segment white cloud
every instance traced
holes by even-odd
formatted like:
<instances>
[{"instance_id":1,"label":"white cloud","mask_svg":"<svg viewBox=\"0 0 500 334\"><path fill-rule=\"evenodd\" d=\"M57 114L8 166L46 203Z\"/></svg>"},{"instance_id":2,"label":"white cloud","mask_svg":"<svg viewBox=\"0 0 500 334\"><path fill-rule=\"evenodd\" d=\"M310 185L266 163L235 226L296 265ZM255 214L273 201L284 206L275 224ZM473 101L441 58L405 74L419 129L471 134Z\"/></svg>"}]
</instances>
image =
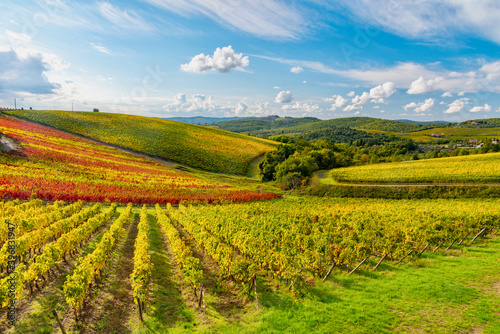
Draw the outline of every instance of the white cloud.
<instances>
[{"instance_id":1,"label":"white cloud","mask_svg":"<svg viewBox=\"0 0 500 334\"><path fill-rule=\"evenodd\" d=\"M307 81L305 80L303 80L303 84L307 84Z\"/></svg>"},{"instance_id":2,"label":"white cloud","mask_svg":"<svg viewBox=\"0 0 500 334\"><path fill-rule=\"evenodd\" d=\"M281 87L277 86L272 87L275 89L281 89Z\"/></svg>"},{"instance_id":3,"label":"white cloud","mask_svg":"<svg viewBox=\"0 0 500 334\"><path fill-rule=\"evenodd\" d=\"M500 44L500 8L497 0L439 0L417 1L405 0L388 2L383 0L341 0L340 4L349 10L353 18L363 23L369 22L385 31L408 38L432 40L443 39L464 33L477 35L486 38Z\"/></svg>"},{"instance_id":4,"label":"white cloud","mask_svg":"<svg viewBox=\"0 0 500 334\"><path fill-rule=\"evenodd\" d=\"M433 98L429 98L422 102L418 103L412 102L404 106L405 111L408 111L408 109L412 108L416 108L413 110L417 113L421 113L425 112L429 110L434 106L434 102L435 102Z\"/></svg>"},{"instance_id":5,"label":"white cloud","mask_svg":"<svg viewBox=\"0 0 500 334\"><path fill-rule=\"evenodd\" d=\"M238 102L236 107L234 109L234 114L237 116L244 114L246 114L248 110L248 106L245 102L241 101L239 102Z\"/></svg>"},{"instance_id":6,"label":"white cloud","mask_svg":"<svg viewBox=\"0 0 500 334\"><path fill-rule=\"evenodd\" d=\"M179 93L174 96L174 100L173 104L176 106L185 104L186 102L186 95L181 93Z\"/></svg>"},{"instance_id":7,"label":"white cloud","mask_svg":"<svg viewBox=\"0 0 500 334\"><path fill-rule=\"evenodd\" d=\"M353 91L350 92L346 95L349 97L354 97L355 96L355 92Z\"/></svg>"},{"instance_id":8,"label":"white cloud","mask_svg":"<svg viewBox=\"0 0 500 334\"><path fill-rule=\"evenodd\" d=\"M343 111L348 112L353 111L358 109L360 108L354 105L350 105L346 106L343 110Z\"/></svg>"},{"instance_id":9,"label":"white cloud","mask_svg":"<svg viewBox=\"0 0 500 334\"><path fill-rule=\"evenodd\" d=\"M145 20L133 11L123 11L115 6L107 2L101 2L97 4L100 14L111 22L120 27L128 30L132 29L139 30L143 30L147 31L152 30L151 25L147 24Z\"/></svg>"},{"instance_id":10,"label":"white cloud","mask_svg":"<svg viewBox=\"0 0 500 334\"><path fill-rule=\"evenodd\" d=\"M442 94L441 97L453 97L452 93L450 92L446 92Z\"/></svg>"},{"instance_id":11,"label":"white cloud","mask_svg":"<svg viewBox=\"0 0 500 334\"><path fill-rule=\"evenodd\" d=\"M433 88L428 81L426 81L421 75L418 79L412 82L410 88L407 92L409 94L420 94L429 93L433 91Z\"/></svg>"},{"instance_id":12,"label":"white cloud","mask_svg":"<svg viewBox=\"0 0 500 334\"><path fill-rule=\"evenodd\" d=\"M450 104L448 106L449 108L442 113L444 113L448 114L457 113L463 111L464 111L466 104L470 104L469 99L467 98L462 98L454 101Z\"/></svg>"},{"instance_id":13,"label":"white cloud","mask_svg":"<svg viewBox=\"0 0 500 334\"><path fill-rule=\"evenodd\" d=\"M111 55L113 54L109 49L103 46L100 46L93 43L90 43L90 46L91 44L93 48L102 53L108 54Z\"/></svg>"},{"instance_id":14,"label":"white cloud","mask_svg":"<svg viewBox=\"0 0 500 334\"><path fill-rule=\"evenodd\" d=\"M461 91L456 95L460 96L464 96L466 92L465 91Z\"/></svg>"},{"instance_id":15,"label":"white cloud","mask_svg":"<svg viewBox=\"0 0 500 334\"><path fill-rule=\"evenodd\" d=\"M243 56L242 53L236 54L231 45L221 48L217 48L214 53L213 58L209 55L205 55L202 53L193 57L189 63L181 65L181 70L188 72L199 73L212 70L216 70L223 73L229 72L231 69L240 70L249 65L248 56Z\"/></svg>"},{"instance_id":16,"label":"white cloud","mask_svg":"<svg viewBox=\"0 0 500 334\"><path fill-rule=\"evenodd\" d=\"M486 104L483 105L485 106L476 106L471 109L470 112L490 112L492 108L491 107L490 105Z\"/></svg>"},{"instance_id":17,"label":"white cloud","mask_svg":"<svg viewBox=\"0 0 500 334\"><path fill-rule=\"evenodd\" d=\"M482 72L486 74L486 75L485 79L489 82L499 82L500 80L500 61L496 61L496 62L483 65L480 70Z\"/></svg>"},{"instance_id":18,"label":"white cloud","mask_svg":"<svg viewBox=\"0 0 500 334\"><path fill-rule=\"evenodd\" d=\"M6 29L4 32L5 32L5 34L11 41L28 43L32 40L30 36L29 36L24 33L19 33L11 31Z\"/></svg>"},{"instance_id":19,"label":"white cloud","mask_svg":"<svg viewBox=\"0 0 500 334\"><path fill-rule=\"evenodd\" d=\"M200 16L205 16L223 25L238 29L257 36L274 39L296 39L304 33L309 22L302 14L304 11L299 4L290 4L286 2L278 0L231 1L221 0L191 0L187 1L171 0L146 0L147 2L170 11L187 17Z\"/></svg>"},{"instance_id":20,"label":"white cloud","mask_svg":"<svg viewBox=\"0 0 500 334\"><path fill-rule=\"evenodd\" d=\"M276 96L275 101L275 102L280 103L288 103L292 101L293 97L291 91L282 91Z\"/></svg>"},{"instance_id":21,"label":"white cloud","mask_svg":"<svg viewBox=\"0 0 500 334\"><path fill-rule=\"evenodd\" d=\"M295 104L284 105L280 108L283 110L295 110L307 113L317 112L320 108L318 104L313 104L305 103L295 102Z\"/></svg>"},{"instance_id":22,"label":"white cloud","mask_svg":"<svg viewBox=\"0 0 500 334\"><path fill-rule=\"evenodd\" d=\"M355 115L359 115L360 113L360 111L357 111L353 114Z\"/></svg>"},{"instance_id":23,"label":"white cloud","mask_svg":"<svg viewBox=\"0 0 500 334\"><path fill-rule=\"evenodd\" d=\"M335 102L331 105L331 109L330 110L334 111L338 108L344 108L349 102L349 100L342 97L343 96L338 95L334 95L333 98L330 98L326 99L326 102Z\"/></svg>"},{"instance_id":24,"label":"white cloud","mask_svg":"<svg viewBox=\"0 0 500 334\"><path fill-rule=\"evenodd\" d=\"M396 91L395 86L393 82L387 82L383 84L375 87L370 90L370 97L375 99L380 98L387 98L394 94Z\"/></svg>"},{"instance_id":25,"label":"white cloud","mask_svg":"<svg viewBox=\"0 0 500 334\"><path fill-rule=\"evenodd\" d=\"M305 70L301 67L297 66L296 67L292 67L290 71L291 72L297 74L302 72Z\"/></svg>"},{"instance_id":26,"label":"white cloud","mask_svg":"<svg viewBox=\"0 0 500 334\"><path fill-rule=\"evenodd\" d=\"M61 85L51 82L47 79L46 72L50 70L50 66L44 60L42 54L21 56L14 50L8 51L0 51L0 92L10 91L21 92L25 92L35 94L53 94Z\"/></svg>"}]
</instances>

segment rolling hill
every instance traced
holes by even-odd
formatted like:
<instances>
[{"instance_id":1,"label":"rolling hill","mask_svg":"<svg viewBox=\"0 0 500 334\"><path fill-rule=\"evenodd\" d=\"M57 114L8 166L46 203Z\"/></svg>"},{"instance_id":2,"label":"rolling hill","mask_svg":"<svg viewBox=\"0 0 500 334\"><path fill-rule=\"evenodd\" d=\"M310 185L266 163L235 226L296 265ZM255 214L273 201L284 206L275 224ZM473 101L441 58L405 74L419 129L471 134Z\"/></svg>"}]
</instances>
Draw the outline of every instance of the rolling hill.
<instances>
[{"instance_id":1,"label":"rolling hill","mask_svg":"<svg viewBox=\"0 0 500 334\"><path fill-rule=\"evenodd\" d=\"M165 159L208 171L243 175L247 173L250 162L266 152L273 150L276 146L275 142L211 128L159 119L139 116L94 112L74 112L51 110L38 111L24 110L10 110L3 113L33 121L66 131L104 142Z\"/></svg>"}]
</instances>

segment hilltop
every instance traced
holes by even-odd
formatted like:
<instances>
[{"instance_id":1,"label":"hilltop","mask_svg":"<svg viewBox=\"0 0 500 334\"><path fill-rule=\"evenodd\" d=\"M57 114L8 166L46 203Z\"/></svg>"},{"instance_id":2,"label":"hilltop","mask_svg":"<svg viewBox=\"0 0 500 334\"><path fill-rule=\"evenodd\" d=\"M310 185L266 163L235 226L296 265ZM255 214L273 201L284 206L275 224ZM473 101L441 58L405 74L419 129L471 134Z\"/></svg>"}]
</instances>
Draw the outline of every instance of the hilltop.
<instances>
[{"instance_id":1,"label":"hilltop","mask_svg":"<svg viewBox=\"0 0 500 334\"><path fill-rule=\"evenodd\" d=\"M206 127L148 117L100 112L75 112L52 110L35 111L29 110L11 110L2 112L9 115L19 117L83 136L129 149L212 172L245 175L248 171L250 162L265 153L274 150L277 144L271 141Z\"/></svg>"}]
</instances>

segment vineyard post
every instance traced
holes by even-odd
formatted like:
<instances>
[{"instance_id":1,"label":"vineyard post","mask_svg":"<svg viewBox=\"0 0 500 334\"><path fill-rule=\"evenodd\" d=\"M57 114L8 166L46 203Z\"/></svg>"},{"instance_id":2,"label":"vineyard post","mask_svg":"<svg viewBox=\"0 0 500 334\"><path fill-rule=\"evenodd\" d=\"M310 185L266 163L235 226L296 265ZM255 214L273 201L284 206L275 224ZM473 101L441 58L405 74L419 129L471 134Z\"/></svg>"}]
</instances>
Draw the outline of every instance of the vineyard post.
<instances>
[{"instance_id":1,"label":"vineyard post","mask_svg":"<svg viewBox=\"0 0 500 334\"><path fill-rule=\"evenodd\" d=\"M323 282L325 282L327 278L328 278L336 264L334 260L329 270L323 279Z\"/></svg>"},{"instance_id":2,"label":"vineyard post","mask_svg":"<svg viewBox=\"0 0 500 334\"><path fill-rule=\"evenodd\" d=\"M450 245L445 249L448 250L449 250L458 239L457 237L456 239L454 239Z\"/></svg>"},{"instance_id":3,"label":"vineyard post","mask_svg":"<svg viewBox=\"0 0 500 334\"><path fill-rule=\"evenodd\" d=\"M203 287L203 283L200 283L200 293L198 301L198 308L200 308L202 303L202 299L203 295L202 297Z\"/></svg>"},{"instance_id":4,"label":"vineyard post","mask_svg":"<svg viewBox=\"0 0 500 334\"><path fill-rule=\"evenodd\" d=\"M367 256L366 258L361 261L361 263L359 263L350 273L349 271L349 275L350 275L356 271L368 258Z\"/></svg>"},{"instance_id":5,"label":"vineyard post","mask_svg":"<svg viewBox=\"0 0 500 334\"><path fill-rule=\"evenodd\" d=\"M397 262L399 264L400 263L415 250L413 249L411 250L409 251L411 252L409 252L402 258Z\"/></svg>"},{"instance_id":6,"label":"vineyard post","mask_svg":"<svg viewBox=\"0 0 500 334\"><path fill-rule=\"evenodd\" d=\"M444 240L432 251L435 252L442 246L445 241Z\"/></svg>"},{"instance_id":7,"label":"vineyard post","mask_svg":"<svg viewBox=\"0 0 500 334\"><path fill-rule=\"evenodd\" d=\"M206 310L205 303L205 287L203 287L201 292L203 304L203 314L204 316L206 315L205 308Z\"/></svg>"},{"instance_id":8,"label":"vineyard post","mask_svg":"<svg viewBox=\"0 0 500 334\"><path fill-rule=\"evenodd\" d=\"M473 243L486 229L487 228L483 228L472 240L471 243Z\"/></svg>"},{"instance_id":9,"label":"vineyard post","mask_svg":"<svg viewBox=\"0 0 500 334\"><path fill-rule=\"evenodd\" d=\"M137 296L136 300L137 299L139 314L141 323L142 321L143 323L143 318L141 306L141 302L139 298Z\"/></svg>"},{"instance_id":10,"label":"vineyard post","mask_svg":"<svg viewBox=\"0 0 500 334\"><path fill-rule=\"evenodd\" d=\"M419 252L418 256L420 257L423 252L428 248L430 244L429 243Z\"/></svg>"},{"instance_id":11,"label":"vineyard post","mask_svg":"<svg viewBox=\"0 0 500 334\"><path fill-rule=\"evenodd\" d=\"M382 257L374 268L375 271L378 267L387 256L387 253L382 256L384 257Z\"/></svg>"},{"instance_id":12,"label":"vineyard post","mask_svg":"<svg viewBox=\"0 0 500 334\"><path fill-rule=\"evenodd\" d=\"M64 327L55 309L54 311L53 309L52 313L54 316L63 334L66 334L65 328Z\"/></svg>"},{"instance_id":13,"label":"vineyard post","mask_svg":"<svg viewBox=\"0 0 500 334\"><path fill-rule=\"evenodd\" d=\"M254 288L255 298L256 309L258 309L258 305L257 292L257 284L256 277L254 274L253 280L254 284Z\"/></svg>"}]
</instances>

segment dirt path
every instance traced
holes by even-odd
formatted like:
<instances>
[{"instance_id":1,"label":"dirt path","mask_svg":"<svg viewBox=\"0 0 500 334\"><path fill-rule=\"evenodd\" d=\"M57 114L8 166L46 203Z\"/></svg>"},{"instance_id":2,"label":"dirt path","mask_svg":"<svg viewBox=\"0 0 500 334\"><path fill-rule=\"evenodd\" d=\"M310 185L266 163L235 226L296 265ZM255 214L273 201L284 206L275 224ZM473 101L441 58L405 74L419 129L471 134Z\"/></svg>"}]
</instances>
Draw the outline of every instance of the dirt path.
<instances>
[{"instance_id":1,"label":"dirt path","mask_svg":"<svg viewBox=\"0 0 500 334\"><path fill-rule=\"evenodd\" d=\"M15 144L5 137L1 137L0 139L0 143L1 149L2 147L4 151L8 152L16 149L16 148Z\"/></svg>"},{"instance_id":2,"label":"dirt path","mask_svg":"<svg viewBox=\"0 0 500 334\"><path fill-rule=\"evenodd\" d=\"M134 216L136 218L126 225L126 234L122 237L117 246L115 252L115 256L111 262L106 266L101 284L93 289L93 298L87 301L86 306L81 314L79 324L75 326L79 333L115 333L120 334L131 333L127 320L135 311L135 307L133 301L133 292L129 278L134 268L133 258L134 254L134 243L138 232L137 228L138 220L138 216Z\"/></svg>"}]
</instances>

